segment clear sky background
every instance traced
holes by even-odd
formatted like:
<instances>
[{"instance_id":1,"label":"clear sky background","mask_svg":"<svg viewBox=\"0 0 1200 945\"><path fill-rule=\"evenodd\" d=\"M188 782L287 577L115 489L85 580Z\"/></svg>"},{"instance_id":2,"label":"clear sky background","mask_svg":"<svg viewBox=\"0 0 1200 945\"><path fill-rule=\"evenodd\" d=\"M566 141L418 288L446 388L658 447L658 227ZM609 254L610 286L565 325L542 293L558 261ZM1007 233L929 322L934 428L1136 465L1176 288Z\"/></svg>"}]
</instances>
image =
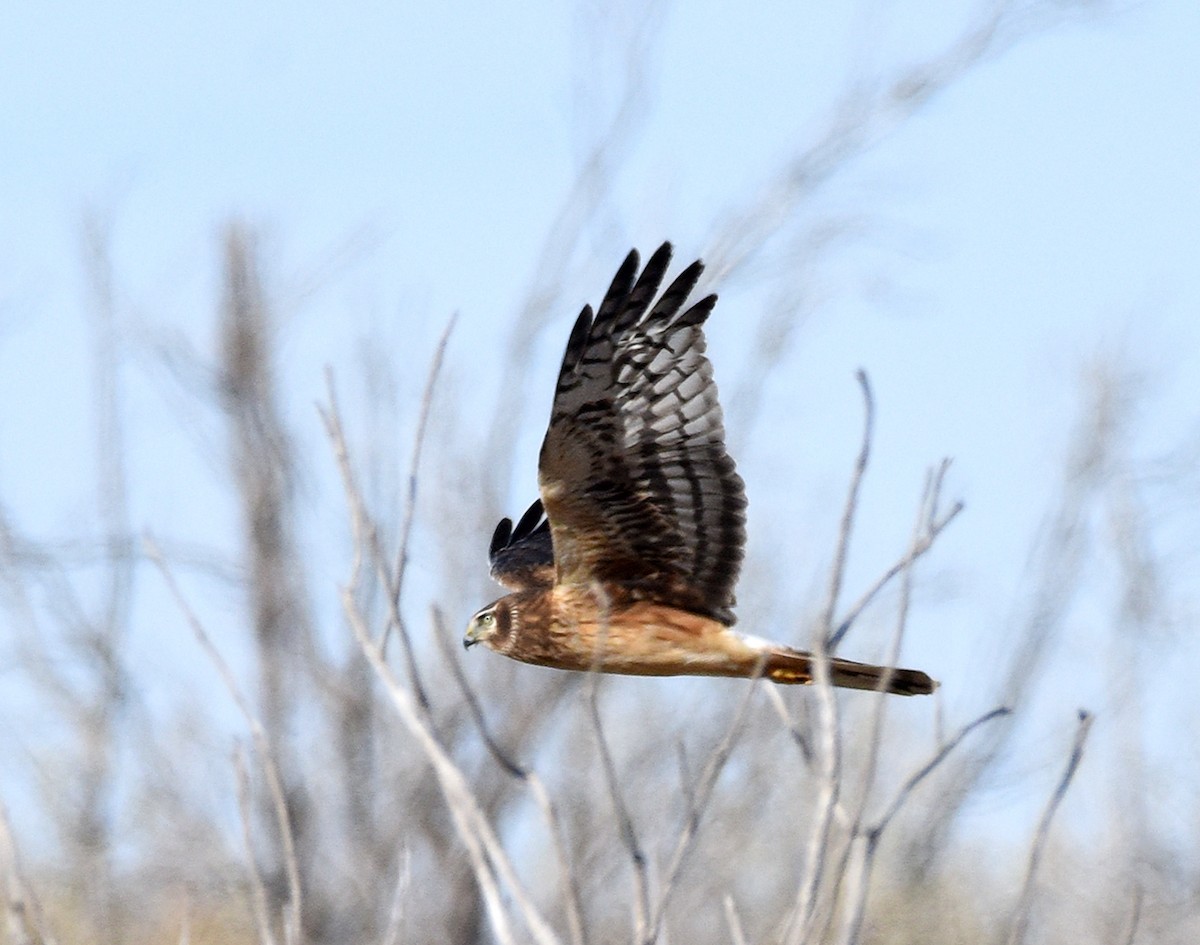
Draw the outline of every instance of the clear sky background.
<instances>
[{"instance_id":1,"label":"clear sky background","mask_svg":"<svg viewBox=\"0 0 1200 945\"><path fill-rule=\"evenodd\" d=\"M0 34L0 501L25 533L51 541L95 531L94 438L82 221L89 213L109 228L121 330L144 355L125 364L135 528L235 550L238 532L214 455L225 447L201 413L187 431L150 352L178 342L211 357L223 224L240 218L264 232L272 289L294 304L283 315L285 411L323 478L306 499L314 523L344 536L342 505L315 410L327 363L344 379L361 370L361 339L370 333L397 367L407 424L437 338L452 311L460 315L446 358L461 434L483 444L499 387L522 385L521 447L513 468L427 471L495 483L505 502L468 520L519 512L533 495L535 459L559 354L579 304L597 298L627 248L674 240L681 258L709 254L795 153L820 137L852 79L895 75L939 49L973 18L971 6L698 2L616 20L552 3L165 3L116 1L10 4ZM877 447L852 579L862 586L905 545L925 469L945 455L955 459L946 489L968 505L925 572L905 659L939 677L952 720L985 708L974 681L1002 649L1027 580L1028 553L1056 493L1088 366L1106 358L1136 376L1143 399L1130 439L1152 501L1153 546L1171 566L1170 671L1147 714L1159 737L1200 721L1190 685L1200 670L1194 638L1200 529L1194 473L1157 459L1186 456L1200 429L1200 3L1164 0L1094 9L980 64L814 193L762 252L722 283L709 341L751 507L750 568L775 580L780 600L812 608L861 424L854 369L867 368L878 400ZM619 102L629 35L647 36L649 69L600 212L566 266L561 309L534 341L524 377L498 376L502 349L537 278L550 232L585 158ZM1030 725L1030 767L1057 773L1079 706L1111 710L1098 650L1111 576L1098 564ZM147 578L137 637L151 689L197 686L187 633ZM795 305L796 327L764 382L754 380L752 350L760 325L784 303ZM313 596L332 603L346 550L309 539L324 561ZM822 221L837 221L839 234L820 253L805 252ZM484 600L443 601L463 620ZM406 432L393 445L400 464L410 448ZM746 626L760 635L789 636L789 629Z\"/></svg>"}]
</instances>

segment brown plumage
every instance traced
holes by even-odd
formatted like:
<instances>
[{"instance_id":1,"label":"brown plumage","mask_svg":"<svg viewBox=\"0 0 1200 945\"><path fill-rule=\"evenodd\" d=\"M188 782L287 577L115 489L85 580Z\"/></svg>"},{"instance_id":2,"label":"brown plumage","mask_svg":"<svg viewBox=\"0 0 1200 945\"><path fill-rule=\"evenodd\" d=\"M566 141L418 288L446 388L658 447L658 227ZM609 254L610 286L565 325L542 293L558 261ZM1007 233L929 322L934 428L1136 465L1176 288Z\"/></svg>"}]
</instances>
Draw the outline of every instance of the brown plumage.
<instances>
[{"instance_id":1,"label":"brown plumage","mask_svg":"<svg viewBox=\"0 0 1200 945\"><path fill-rule=\"evenodd\" d=\"M814 675L810 654L733 631L734 588L744 554L746 502L743 483L725 447L723 422L702 328L716 301L715 294L683 308L704 267L695 261L658 296L671 254L670 244L662 245L638 275L639 254L631 252L618 271L597 313L585 305L568 341L539 463L540 494L515 527L506 518L496 527L489 550L492 578L514 591L475 614L463 644L479 643L516 660L562 669L644 675L764 676L779 683L811 683ZM833 685L911 695L932 692L936 685L925 673L831 659L830 675Z\"/></svg>"}]
</instances>

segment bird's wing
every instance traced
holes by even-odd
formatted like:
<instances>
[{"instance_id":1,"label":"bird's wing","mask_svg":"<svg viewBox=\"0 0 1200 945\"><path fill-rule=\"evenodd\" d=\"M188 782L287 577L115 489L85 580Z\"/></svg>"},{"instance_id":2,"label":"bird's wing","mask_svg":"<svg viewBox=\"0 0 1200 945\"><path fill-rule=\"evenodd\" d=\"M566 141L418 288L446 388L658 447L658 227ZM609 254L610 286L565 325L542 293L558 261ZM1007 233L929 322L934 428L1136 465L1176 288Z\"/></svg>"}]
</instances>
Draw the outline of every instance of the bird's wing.
<instances>
[{"instance_id":1,"label":"bird's wing","mask_svg":"<svg viewBox=\"0 0 1200 945\"><path fill-rule=\"evenodd\" d=\"M743 483L725 447L723 421L702 328L717 299L714 294L684 308L704 266L698 261L687 267L660 296L658 292L672 254L667 242L652 255L639 275L639 254L631 252L619 269L596 315L585 306L571 333L560 372L549 427L540 453L539 484L551 531L557 582L566 584L591 585L704 614L729 624L733 623L734 588L744 554L746 502Z\"/></svg>"},{"instance_id":2,"label":"bird's wing","mask_svg":"<svg viewBox=\"0 0 1200 945\"><path fill-rule=\"evenodd\" d=\"M495 527L489 548L490 573L493 579L508 588L517 591L547 589L554 584L554 555L549 523L545 518L541 501L535 500L514 527L510 518L503 518Z\"/></svg>"}]
</instances>

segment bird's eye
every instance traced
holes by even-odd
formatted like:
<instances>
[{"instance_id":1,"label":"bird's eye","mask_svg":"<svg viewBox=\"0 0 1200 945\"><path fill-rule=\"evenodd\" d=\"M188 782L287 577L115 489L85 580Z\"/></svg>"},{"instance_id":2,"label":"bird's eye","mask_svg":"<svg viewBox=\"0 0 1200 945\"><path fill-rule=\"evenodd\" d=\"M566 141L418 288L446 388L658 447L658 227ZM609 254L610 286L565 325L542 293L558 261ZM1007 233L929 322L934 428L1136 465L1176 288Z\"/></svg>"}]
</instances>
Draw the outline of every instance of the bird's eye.
<instances>
[{"instance_id":1,"label":"bird's eye","mask_svg":"<svg viewBox=\"0 0 1200 945\"><path fill-rule=\"evenodd\" d=\"M491 627L495 622L495 617L493 613L489 612L483 614L478 618L481 625L487 627Z\"/></svg>"}]
</instances>

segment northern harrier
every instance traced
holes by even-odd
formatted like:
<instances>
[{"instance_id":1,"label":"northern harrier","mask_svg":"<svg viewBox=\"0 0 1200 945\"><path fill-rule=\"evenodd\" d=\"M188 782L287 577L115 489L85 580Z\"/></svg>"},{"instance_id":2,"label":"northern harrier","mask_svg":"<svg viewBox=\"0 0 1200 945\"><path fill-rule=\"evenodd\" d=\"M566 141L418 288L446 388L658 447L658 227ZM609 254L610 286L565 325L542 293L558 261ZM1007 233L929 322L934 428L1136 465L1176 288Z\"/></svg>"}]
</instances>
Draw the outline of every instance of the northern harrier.
<instances>
[{"instance_id":1,"label":"northern harrier","mask_svg":"<svg viewBox=\"0 0 1200 945\"><path fill-rule=\"evenodd\" d=\"M615 276L597 314L585 305L568 340L539 464L539 496L515 527L504 518L494 531L489 552L492 578L513 591L473 615L463 645L480 643L515 660L563 669L641 675L763 676L779 683L811 683L815 672L810 654L733 631L734 587L744 555L746 502L743 482L725 448L723 423L702 328L717 299L714 294L684 308L704 266L697 260L658 295L672 252L669 242L655 252L638 275L639 253L630 252ZM936 685L926 673L831 659L829 676L835 686L910 695L930 693Z\"/></svg>"}]
</instances>

